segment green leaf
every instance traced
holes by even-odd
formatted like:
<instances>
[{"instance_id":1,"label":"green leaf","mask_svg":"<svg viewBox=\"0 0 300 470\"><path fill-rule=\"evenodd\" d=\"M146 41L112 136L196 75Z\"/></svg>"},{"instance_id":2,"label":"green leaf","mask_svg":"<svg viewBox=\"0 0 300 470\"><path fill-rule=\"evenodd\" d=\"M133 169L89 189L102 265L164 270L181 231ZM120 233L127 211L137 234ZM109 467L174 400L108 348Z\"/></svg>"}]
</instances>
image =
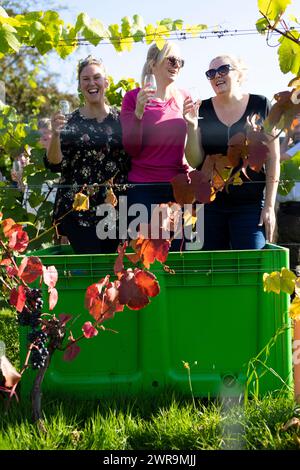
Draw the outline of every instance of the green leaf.
<instances>
[{"instance_id":1,"label":"green leaf","mask_svg":"<svg viewBox=\"0 0 300 470\"><path fill-rule=\"evenodd\" d=\"M287 7L291 2L291 0L258 0L258 8L261 13L266 16L267 16L270 21L277 21L282 15L285 11Z\"/></svg>"},{"instance_id":2,"label":"green leaf","mask_svg":"<svg viewBox=\"0 0 300 470\"><path fill-rule=\"evenodd\" d=\"M173 21L172 30L182 30L184 21L180 19L176 19L178 20Z\"/></svg>"},{"instance_id":3,"label":"green leaf","mask_svg":"<svg viewBox=\"0 0 300 470\"><path fill-rule=\"evenodd\" d=\"M159 25L161 25L167 27L167 29L172 30L173 22L174 21L170 18L164 18L166 19L162 19L162 20L156 23Z\"/></svg>"},{"instance_id":4,"label":"green leaf","mask_svg":"<svg viewBox=\"0 0 300 470\"><path fill-rule=\"evenodd\" d=\"M77 32L76 34L75 28L71 28L69 31L65 29L62 30L62 34L61 39L62 37L63 42L56 46L56 50L61 58L64 59L70 54L76 50L78 46L76 41L77 37Z\"/></svg>"},{"instance_id":5,"label":"green leaf","mask_svg":"<svg viewBox=\"0 0 300 470\"><path fill-rule=\"evenodd\" d=\"M1 25L0 28L0 51L3 52L8 52L9 48L13 49L16 52L18 52L21 46L21 45L16 36L14 28L13 28L8 25Z\"/></svg>"},{"instance_id":6,"label":"green leaf","mask_svg":"<svg viewBox=\"0 0 300 470\"><path fill-rule=\"evenodd\" d=\"M122 50L122 46L121 48L120 42L122 38L122 35L119 29L119 25L117 24L112 24L110 25L109 25L108 29L111 35L110 38L110 40L116 51L121 52Z\"/></svg>"},{"instance_id":7,"label":"green leaf","mask_svg":"<svg viewBox=\"0 0 300 470\"><path fill-rule=\"evenodd\" d=\"M256 23L256 28L259 33L264 34L265 34L268 28L268 23L267 19L263 18L260 18Z\"/></svg>"},{"instance_id":8,"label":"green leaf","mask_svg":"<svg viewBox=\"0 0 300 470\"><path fill-rule=\"evenodd\" d=\"M95 46L97 46L102 39L106 36L106 32L102 22L96 19L90 19L86 13L82 13L84 14L79 15L75 26L75 30L76 34L79 30L78 29L79 25L81 30L82 28L82 33L85 39Z\"/></svg>"},{"instance_id":9,"label":"green leaf","mask_svg":"<svg viewBox=\"0 0 300 470\"><path fill-rule=\"evenodd\" d=\"M294 42L287 38L282 36L280 39L280 45L278 49L279 64L282 72L285 73L291 72L297 75L299 71L300 65L300 47ZM299 34L294 32L290 32L290 34L297 34L299 38Z\"/></svg>"},{"instance_id":10,"label":"green leaf","mask_svg":"<svg viewBox=\"0 0 300 470\"><path fill-rule=\"evenodd\" d=\"M140 42L144 38L145 32L145 28L143 18L139 15L134 15L133 18L132 31L132 35L135 42Z\"/></svg>"},{"instance_id":11,"label":"green leaf","mask_svg":"<svg viewBox=\"0 0 300 470\"><path fill-rule=\"evenodd\" d=\"M121 19L121 25L122 37L125 38L126 38L132 35L132 33L131 29L132 23L131 19L127 16Z\"/></svg>"},{"instance_id":12,"label":"green leaf","mask_svg":"<svg viewBox=\"0 0 300 470\"><path fill-rule=\"evenodd\" d=\"M300 152L297 152L290 160L286 160L281 163L280 178L278 193L284 196L288 194L293 187L296 181L300 181Z\"/></svg>"}]
</instances>

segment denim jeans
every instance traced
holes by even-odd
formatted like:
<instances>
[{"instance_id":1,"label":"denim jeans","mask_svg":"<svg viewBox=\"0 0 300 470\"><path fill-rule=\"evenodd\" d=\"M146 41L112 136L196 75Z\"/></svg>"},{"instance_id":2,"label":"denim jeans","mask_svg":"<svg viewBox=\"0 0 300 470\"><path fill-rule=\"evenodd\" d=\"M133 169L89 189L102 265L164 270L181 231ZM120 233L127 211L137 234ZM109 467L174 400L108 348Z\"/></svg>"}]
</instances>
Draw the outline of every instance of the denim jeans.
<instances>
[{"instance_id":1,"label":"denim jeans","mask_svg":"<svg viewBox=\"0 0 300 470\"><path fill-rule=\"evenodd\" d=\"M262 207L259 202L254 204L228 205L206 204L204 210L204 243L203 250L224 250L233 249L237 250L254 249L262 249L265 245L266 241L265 236L265 231L263 226L258 226Z\"/></svg>"},{"instance_id":2,"label":"denim jeans","mask_svg":"<svg viewBox=\"0 0 300 470\"><path fill-rule=\"evenodd\" d=\"M175 201L172 187L170 183L147 183L143 184L135 183L131 183L135 185L128 189L127 196L127 200L128 208L132 205L137 203L142 204L147 208L148 217L146 223L150 223L151 218L152 206ZM184 249L184 244L182 239L174 239L171 244L170 251L179 251ZM133 218L128 216L128 224Z\"/></svg>"}]
</instances>

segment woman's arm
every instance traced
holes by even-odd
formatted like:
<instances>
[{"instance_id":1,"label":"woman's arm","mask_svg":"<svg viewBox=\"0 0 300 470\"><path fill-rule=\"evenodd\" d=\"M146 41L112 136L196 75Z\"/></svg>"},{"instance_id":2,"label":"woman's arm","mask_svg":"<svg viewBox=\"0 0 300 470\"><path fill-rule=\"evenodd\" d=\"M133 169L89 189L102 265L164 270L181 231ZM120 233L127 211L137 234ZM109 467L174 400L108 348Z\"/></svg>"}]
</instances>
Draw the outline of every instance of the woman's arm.
<instances>
[{"instance_id":1,"label":"woman's arm","mask_svg":"<svg viewBox=\"0 0 300 470\"><path fill-rule=\"evenodd\" d=\"M187 123L187 136L185 148L185 155L188 162L193 168L197 168L203 161L204 155L201 143L201 131L198 125L198 119L197 117L200 104L195 105L190 97L188 97L184 100L183 109L183 115Z\"/></svg>"},{"instance_id":2,"label":"woman's arm","mask_svg":"<svg viewBox=\"0 0 300 470\"><path fill-rule=\"evenodd\" d=\"M278 138L271 137L269 144L269 155L265 165L266 169L266 180L265 199L264 208L262 209L259 226L260 225L264 224L265 228L266 236L266 241L272 242L275 228L275 224L276 220L275 215L275 204L278 185L280 173L280 147Z\"/></svg>"}]
</instances>

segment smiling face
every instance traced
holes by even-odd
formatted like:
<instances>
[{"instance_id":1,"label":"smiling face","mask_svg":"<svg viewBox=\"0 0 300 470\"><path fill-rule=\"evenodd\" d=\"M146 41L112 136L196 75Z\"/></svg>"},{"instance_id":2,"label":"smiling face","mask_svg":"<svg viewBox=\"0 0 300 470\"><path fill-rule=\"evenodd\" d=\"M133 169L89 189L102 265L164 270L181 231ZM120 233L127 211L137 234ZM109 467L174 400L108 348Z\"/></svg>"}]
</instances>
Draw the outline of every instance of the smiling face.
<instances>
[{"instance_id":1,"label":"smiling face","mask_svg":"<svg viewBox=\"0 0 300 470\"><path fill-rule=\"evenodd\" d=\"M163 57L159 58L154 64L152 68L153 72L158 80L162 81L168 84L173 83L177 77L180 70L183 65L183 60L182 60L180 52L178 48L173 46L167 49Z\"/></svg>"},{"instance_id":2,"label":"smiling face","mask_svg":"<svg viewBox=\"0 0 300 470\"><path fill-rule=\"evenodd\" d=\"M91 104L96 103L103 99L104 94L106 89L108 85L108 81L105 75L104 68L97 64L89 64L82 68L79 78L79 83L80 89L84 97L86 102Z\"/></svg>"},{"instance_id":3,"label":"smiling face","mask_svg":"<svg viewBox=\"0 0 300 470\"><path fill-rule=\"evenodd\" d=\"M227 67L228 73L220 72L217 71L214 78L211 79L210 82L214 91L216 95L228 93L232 93L235 90L240 87L239 72L236 68L234 64L230 61L230 57L224 57L218 57L212 60L209 66L209 69L213 69L217 70L220 66L227 65L231 66L229 71Z\"/></svg>"}]
</instances>

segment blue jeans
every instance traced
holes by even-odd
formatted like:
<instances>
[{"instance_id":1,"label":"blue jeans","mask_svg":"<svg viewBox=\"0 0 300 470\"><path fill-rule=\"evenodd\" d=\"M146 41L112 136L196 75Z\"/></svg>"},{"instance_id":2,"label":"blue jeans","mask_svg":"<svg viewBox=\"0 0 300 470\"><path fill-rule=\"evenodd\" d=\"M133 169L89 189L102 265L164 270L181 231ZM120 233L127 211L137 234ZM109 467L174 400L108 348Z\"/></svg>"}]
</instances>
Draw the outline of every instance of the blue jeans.
<instances>
[{"instance_id":1,"label":"blue jeans","mask_svg":"<svg viewBox=\"0 0 300 470\"><path fill-rule=\"evenodd\" d=\"M236 250L255 249L262 249L266 243L264 227L258 225L261 212L261 204L259 203L232 206L224 206L211 203L205 205L204 212L204 243L203 250L211 251L212 250L227 250L232 249Z\"/></svg>"},{"instance_id":2,"label":"blue jeans","mask_svg":"<svg viewBox=\"0 0 300 470\"><path fill-rule=\"evenodd\" d=\"M162 203L175 202L173 191L172 187L170 183L147 183L143 184L135 183L134 187L128 189L127 194L127 200L128 208L133 204L138 203L143 204L147 209L148 214L148 218L147 223L150 223L151 215L152 205L158 205ZM171 244L170 251L177 251L184 250L184 244L182 239L174 239ZM128 217L128 224L132 219L132 217Z\"/></svg>"}]
</instances>

